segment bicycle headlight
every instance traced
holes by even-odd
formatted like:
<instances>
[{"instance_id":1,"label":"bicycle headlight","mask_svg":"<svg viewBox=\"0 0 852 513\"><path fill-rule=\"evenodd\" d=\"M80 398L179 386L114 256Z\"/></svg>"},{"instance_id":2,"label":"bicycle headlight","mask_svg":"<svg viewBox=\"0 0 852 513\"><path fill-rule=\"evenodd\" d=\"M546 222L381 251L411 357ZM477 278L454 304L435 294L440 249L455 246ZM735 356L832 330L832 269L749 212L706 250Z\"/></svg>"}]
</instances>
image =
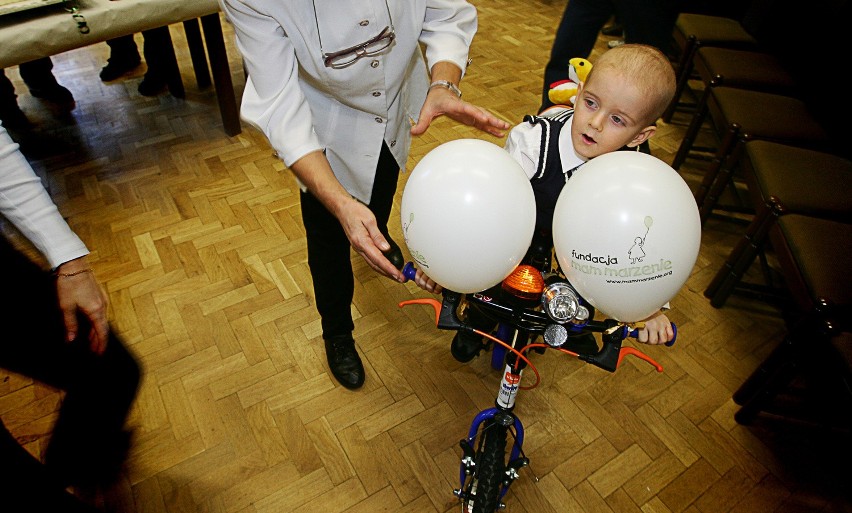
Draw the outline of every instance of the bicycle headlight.
<instances>
[{"instance_id":1,"label":"bicycle headlight","mask_svg":"<svg viewBox=\"0 0 852 513\"><path fill-rule=\"evenodd\" d=\"M557 322L562 323L570 321L581 322L586 320L589 314L588 309L581 305L578 294L566 282L556 282L547 286L542 294L542 305L544 310L550 318Z\"/></svg>"}]
</instances>

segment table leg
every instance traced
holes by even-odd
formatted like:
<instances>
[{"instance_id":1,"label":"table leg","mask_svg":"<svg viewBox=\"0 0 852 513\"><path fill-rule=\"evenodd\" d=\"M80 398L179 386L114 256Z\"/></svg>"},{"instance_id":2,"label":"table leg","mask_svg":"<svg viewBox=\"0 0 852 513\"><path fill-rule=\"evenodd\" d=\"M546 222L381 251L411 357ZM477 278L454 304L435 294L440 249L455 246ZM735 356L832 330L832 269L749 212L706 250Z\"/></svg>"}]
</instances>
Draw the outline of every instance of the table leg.
<instances>
[{"instance_id":1,"label":"table leg","mask_svg":"<svg viewBox=\"0 0 852 513\"><path fill-rule=\"evenodd\" d=\"M207 47L208 56L212 71L213 78L225 132L231 136L239 134L241 130L239 115L229 68L220 19L218 13L206 15L201 18L201 22Z\"/></svg>"},{"instance_id":2,"label":"table leg","mask_svg":"<svg viewBox=\"0 0 852 513\"><path fill-rule=\"evenodd\" d=\"M204 49L201 33L197 19L191 19L183 22L186 37L197 83L198 89L205 89L211 85L210 74Z\"/></svg>"}]
</instances>

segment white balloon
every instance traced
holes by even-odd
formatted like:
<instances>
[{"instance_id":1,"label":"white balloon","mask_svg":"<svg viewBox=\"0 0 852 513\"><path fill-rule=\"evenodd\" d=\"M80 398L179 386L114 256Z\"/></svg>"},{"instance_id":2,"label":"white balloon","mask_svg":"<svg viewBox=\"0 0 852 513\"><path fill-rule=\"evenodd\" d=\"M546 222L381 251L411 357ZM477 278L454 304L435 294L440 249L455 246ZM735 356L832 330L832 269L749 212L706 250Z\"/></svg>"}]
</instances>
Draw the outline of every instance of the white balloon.
<instances>
[{"instance_id":1,"label":"white balloon","mask_svg":"<svg viewBox=\"0 0 852 513\"><path fill-rule=\"evenodd\" d=\"M553 224L554 247L562 270L581 296L606 315L623 322L637 322L645 319L657 311L675 296L690 275L698 255L701 235L701 225L697 205L688 186L675 170L657 158L640 152L618 151L594 158L579 169L566 184L556 203Z\"/></svg>"},{"instance_id":2,"label":"white balloon","mask_svg":"<svg viewBox=\"0 0 852 513\"><path fill-rule=\"evenodd\" d=\"M524 256L531 242L536 218L535 201L530 182L520 165L502 148L487 141L472 139L459 139L442 144L427 153L413 169L404 189L401 204L401 221L406 244L412 257L429 277L444 288L462 293L479 292L499 283L512 272Z\"/></svg>"}]
</instances>

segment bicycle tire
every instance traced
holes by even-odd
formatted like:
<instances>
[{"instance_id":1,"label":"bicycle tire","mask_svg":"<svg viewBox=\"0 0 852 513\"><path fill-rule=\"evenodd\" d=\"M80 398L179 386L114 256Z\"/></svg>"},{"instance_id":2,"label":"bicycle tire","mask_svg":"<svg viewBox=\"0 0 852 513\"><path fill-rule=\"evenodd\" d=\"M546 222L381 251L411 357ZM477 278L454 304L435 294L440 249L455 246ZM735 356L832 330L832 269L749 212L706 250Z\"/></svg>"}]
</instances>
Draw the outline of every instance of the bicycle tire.
<instances>
[{"instance_id":1,"label":"bicycle tire","mask_svg":"<svg viewBox=\"0 0 852 513\"><path fill-rule=\"evenodd\" d=\"M495 513L499 504L501 487L505 474L505 452L507 440L507 427L490 420L483 431L484 440L478 456L473 486L475 487L475 495L470 513Z\"/></svg>"}]
</instances>

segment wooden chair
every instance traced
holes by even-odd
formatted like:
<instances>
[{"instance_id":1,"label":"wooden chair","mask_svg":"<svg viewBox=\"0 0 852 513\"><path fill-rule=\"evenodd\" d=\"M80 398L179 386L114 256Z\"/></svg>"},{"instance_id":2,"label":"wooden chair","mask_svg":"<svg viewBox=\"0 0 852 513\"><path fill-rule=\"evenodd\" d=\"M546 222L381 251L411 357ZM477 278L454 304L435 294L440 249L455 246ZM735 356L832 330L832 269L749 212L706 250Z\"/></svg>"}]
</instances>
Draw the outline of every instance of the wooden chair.
<instances>
[{"instance_id":1,"label":"wooden chair","mask_svg":"<svg viewBox=\"0 0 852 513\"><path fill-rule=\"evenodd\" d=\"M745 143L741 167L756 214L742 238L714 277L704 294L715 308L722 307L730 295L737 292L765 297L765 288L763 284L743 283L742 278L759 254L764 272L764 280L771 290L773 282L763 252L770 228L782 214L794 213L852 223L852 161L831 154L765 141L756 140Z\"/></svg>"},{"instance_id":2,"label":"wooden chair","mask_svg":"<svg viewBox=\"0 0 852 513\"><path fill-rule=\"evenodd\" d=\"M753 139L765 140L823 151L831 151L831 141L828 133L814 118L803 101L791 97L722 86L710 88L707 98L706 115L710 116L716 137L720 142L713 155L695 194L701 218L703 224L716 207L719 197L728 185L733 183L733 174L742 153L744 143ZM700 127L704 122L704 116L696 116L680 146L671 167L678 169L692 149ZM742 210L742 205L726 205L726 209L735 211Z\"/></svg>"},{"instance_id":3,"label":"wooden chair","mask_svg":"<svg viewBox=\"0 0 852 513\"><path fill-rule=\"evenodd\" d=\"M712 46L745 49L758 49L758 42L738 20L722 16L683 12L679 14L676 20L672 35L677 61L675 68L677 83L675 98L680 98L693 72L693 60L698 49L705 46ZM670 122L675 107L674 102L663 116L664 121Z\"/></svg>"},{"instance_id":4,"label":"wooden chair","mask_svg":"<svg viewBox=\"0 0 852 513\"><path fill-rule=\"evenodd\" d=\"M703 116L706 110L707 96L711 87L725 86L792 96L797 96L800 92L796 81L778 58L766 52L704 46L698 48L693 59L695 72L703 85L697 103L690 104L681 100L686 91L682 91L679 96L675 96L663 116L664 122L671 122L671 118L677 110L689 110L694 116Z\"/></svg>"},{"instance_id":5,"label":"wooden chair","mask_svg":"<svg viewBox=\"0 0 852 513\"><path fill-rule=\"evenodd\" d=\"M849 383L849 320L852 316L852 280L848 271L852 262L849 250L852 245L852 224L793 214L781 216L770 231L770 237L785 278L786 287L792 301L787 323L788 329L784 339L779 345L734 393L733 398L741 407L735 414L736 421L742 424L749 424L762 412L772 413L776 397L787 388L797 376L808 370L825 379L846 400L851 398L845 394ZM844 405L831 404L821 409L831 417L833 410L841 410L843 422L848 423L851 402ZM796 418L796 412L785 411L782 416Z\"/></svg>"}]
</instances>

